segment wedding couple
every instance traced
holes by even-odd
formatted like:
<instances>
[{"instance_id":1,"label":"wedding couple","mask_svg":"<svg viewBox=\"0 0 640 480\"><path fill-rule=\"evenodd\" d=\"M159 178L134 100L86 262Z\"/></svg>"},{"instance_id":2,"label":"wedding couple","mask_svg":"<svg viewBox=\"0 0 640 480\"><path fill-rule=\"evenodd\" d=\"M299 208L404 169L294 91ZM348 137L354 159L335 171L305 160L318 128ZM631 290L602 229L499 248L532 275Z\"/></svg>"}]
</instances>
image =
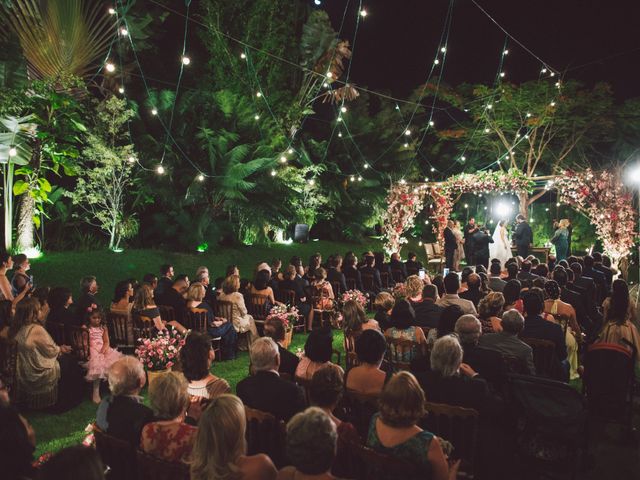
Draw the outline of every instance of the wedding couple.
<instances>
[{"instance_id":1,"label":"wedding couple","mask_svg":"<svg viewBox=\"0 0 640 480\"><path fill-rule=\"evenodd\" d=\"M496 258L501 261L501 265L505 265L506 261L513 257L511 249L511 242L508 233L506 220L501 220L496 227L492 238L494 243L490 245L490 255L491 259ZM516 227L513 235L513 239L518 255L525 259L528 256L530 247L533 243L533 233L531 228L523 215L519 214L516 218Z\"/></svg>"}]
</instances>

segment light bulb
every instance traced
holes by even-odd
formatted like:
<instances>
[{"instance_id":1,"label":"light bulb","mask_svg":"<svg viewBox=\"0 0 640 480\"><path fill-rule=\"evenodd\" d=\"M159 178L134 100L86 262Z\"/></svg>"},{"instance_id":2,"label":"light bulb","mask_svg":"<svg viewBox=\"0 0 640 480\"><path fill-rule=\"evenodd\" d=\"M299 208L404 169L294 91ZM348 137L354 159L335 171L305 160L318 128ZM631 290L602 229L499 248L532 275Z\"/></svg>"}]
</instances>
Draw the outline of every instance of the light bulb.
<instances>
[{"instance_id":1,"label":"light bulb","mask_svg":"<svg viewBox=\"0 0 640 480\"><path fill-rule=\"evenodd\" d=\"M555 85L558 89L559 88L561 87L561 83L560 82L556 82Z\"/></svg>"},{"instance_id":2,"label":"light bulb","mask_svg":"<svg viewBox=\"0 0 640 480\"><path fill-rule=\"evenodd\" d=\"M108 13L111 15L112 15L116 14L116 10L112 7L108 9Z\"/></svg>"},{"instance_id":3,"label":"light bulb","mask_svg":"<svg viewBox=\"0 0 640 480\"><path fill-rule=\"evenodd\" d=\"M549 208L545 208L545 211L548 212L549 210Z\"/></svg>"},{"instance_id":4,"label":"light bulb","mask_svg":"<svg viewBox=\"0 0 640 480\"><path fill-rule=\"evenodd\" d=\"M342 132L339 132L338 135L339 138L343 137L342 136Z\"/></svg>"},{"instance_id":5,"label":"light bulb","mask_svg":"<svg viewBox=\"0 0 640 480\"><path fill-rule=\"evenodd\" d=\"M131 163L135 163L135 157L131 156L128 157L128 162Z\"/></svg>"},{"instance_id":6,"label":"light bulb","mask_svg":"<svg viewBox=\"0 0 640 480\"><path fill-rule=\"evenodd\" d=\"M256 93L256 97L258 98L262 97L262 93L259 91L257 92Z\"/></svg>"},{"instance_id":7,"label":"light bulb","mask_svg":"<svg viewBox=\"0 0 640 480\"><path fill-rule=\"evenodd\" d=\"M182 56L181 60L183 65L187 66L188 65L192 62L191 61L190 57L186 56Z\"/></svg>"},{"instance_id":8,"label":"light bulb","mask_svg":"<svg viewBox=\"0 0 640 480\"><path fill-rule=\"evenodd\" d=\"M328 71L326 75L326 77L330 79L333 78L333 73L330 71Z\"/></svg>"},{"instance_id":9,"label":"light bulb","mask_svg":"<svg viewBox=\"0 0 640 480\"><path fill-rule=\"evenodd\" d=\"M124 94L125 90L123 87L119 87L118 91L120 94Z\"/></svg>"},{"instance_id":10,"label":"light bulb","mask_svg":"<svg viewBox=\"0 0 640 480\"><path fill-rule=\"evenodd\" d=\"M347 108L344 106L342 106L340 110L341 110L342 113L346 113L347 112Z\"/></svg>"},{"instance_id":11,"label":"light bulb","mask_svg":"<svg viewBox=\"0 0 640 480\"><path fill-rule=\"evenodd\" d=\"M425 220L424 224L427 225L429 224L429 220Z\"/></svg>"},{"instance_id":12,"label":"light bulb","mask_svg":"<svg viewBox=\"0 0 640 480\"><path fill-rule=\"evenodd\" d=\"M437 65L441 62L440 61L437 57L434 61L434 64Z\"/></svg>"},{"instance_id":13,"label":"light bulb","mask_svg":"<svg viewBox=\"0 0 640 480\"><path fill-rule=\"evenodd\" d=\"M244 60L245 58L246 60L246 55L243 51L240 55L240 58Z\"/></svg>"},{"instance_id":14,"label":"light bulb","mask_svg":"<svg viewBox=\"0 0 640 480\"><path fill-rule=\"evenodd\" d=\"M528 133L527 135L526 133L524 136L525 139L528 139L529 137Z\"/></svg>"},{"instance_id":15,"label":"light bulb","mask_svg":"<svg viewBox=\"0 0 640 480\"><path fill-rule=\"evenodd\" d=\"M293 154L294 152L295 151L291 148L290 147L287 151L288 154Z\"/></svg>"},{"instance_id":16,"label":"light bulb","mask_svg":"<svg viewBox=\"0 0 640 480\"><path fill-rule=\"evenodd\" d=\"M509 50L507 49L506 48L503 52L503 55L507 55L509 54Z\"/></svg>"},{"instance_id":17,"label":"light bulb","mask_svg":"<svg viewBox=\"0 0 640 480\"><path fill-rule=\"evenodd\" d=\"M355 181L355 177L353 176L351 176L350 179L351 182L354 182Z\"/></svg>"},{"instance_id":18,"label":"light bulb","mask_svg":"<svg viewBox=\"0 0 640 480\"><path fill-rule=\"evenodd\" d=\"M364 18L368 15L368 14L367 10L363 8L363 9L360 10L360 16Z\"/></svg>"},{"instance_id":19,"label":"light bulb","mask_svg":"<svg viewBox=\"0 0 640 480\"><path fill-rule=\"evenodd\" d=\"M492 109L493 107L493 105L491 104L487 104L486 108L488 109Z\"/></svg>"},{"instance_id":20,"label":"light bulb","mask_svg":"<svg viewBox=\"0 0 640 480\"><path fill-rule=\"evenodd\" d=\"M469 205L468 204L464 204L464 207L465 209L469 207Z\"/></svg>"},{"instance_id":21,"label":"light bulb","mask_svg":"<svg viewBox=\"0 0 640 480\"><path fill-rule=\"evenodd\" d=\"M121 27L120 32L120 33L122 36L126 36L128 35L128 31L127 28L123 27Z\"/></svg>"},{"instance_id":22,"label":"light bulb","mask_svg":"<svg viewBox=\"0 0 640 480\"><path fill-rule=\"evenodd\" d=\"M483 206L485 207L482 209L487 210L487 206Z\"/></svg>"},{"instance_id":23,"label":"light bulb","mask_svg":"<svg viewBox=\"0 0 640 480\"><path fill-rule=\"evenodd\" d=\"M320 4L321 6L321 0L314 0L315 5L319 6Z\"/></svg>"},{"instance_id":24,"label":"light bulb","mask_svg":"<svg viewBox=\"0 0 640 480\"><path fill-rule=\"evenodd\" d=\"M424 179L425 182L428 182L429 180L428 176L427 178L426 176Z\"/></svg>"},{"instance_id":25,"label":"light bulb","mask_svg":"<svg viewBox=\"0 0 640 480\"><path fill-rule=\"evenodd\" d=\"M408 148L409 146L409 144L408 143L404 143L404 148Z\"/></svg>"},{"instance_id":26,"label":"light bulb","mask_svg":"<svg viewBox=\"0 0 640 480\"><path fill-rule=\"evenodd\" d=\"M556 103L555 101L552 101L550 104L551 107L555 107Z\"/></svg>"},{"instance_id":27,"label":"light bulb","mask_svg":"<svg viewBox=\"0 0 640 480\"><path fill-rule=\"evenodd\" d=\"M547 69L546 68L542 68L541 71L542 75L543 74L547 73Z\"/></svg>"},{"instance_id":28,"label":"light bulb","mask_svg":"<svg viewBox=\"0 0 640 480\"><path fill-rule=\"evenodd\" d=\"M363 166L364 169L368 169L369 168L369 164L367 163L366 162Z\"/></svg>"},{"instance_id":29,"label":"light bulb","mask_svg":"<svg viewBox=\"0 0 640 480\"><path fill-rule=\"evenodd\" d=\"M505 72L500 72L500 74L499 74L501 78L504 78L505 76Z\"/></svg>"},{"instance_id":30,"label":"light bulb","mask_svg":"<svg viewBox=\"0 0 640 480\"><path fill-rule=\"evenodd\" d=\"M400 110L400 108L397 104L395 107L395 110Z\"/></svg>"},{"instance_id":31,"label":"light bulb","mask_svg":"<svg viewBox=\"0 0 640 480\"><path fill-rule=\"evenodd\" d=\"M156 169L156 172L161 175L165 173L165 170L163 166L162 165L158 165Z\"/></svg>"},{"instance_id":32,"label":"light bulb","mask_svg":"<svg viewBox=\"0 0 640 480\"><path fill-rule=\"evenodd\" d=\"M254 120L258 121L260 118L260 117L257 113L254 117Z\"/></svg>"},{"instance_id":33,"label":"light bulb","mask_svg":"<svg viewBox=\"0 0 640 480\"><path fill-rule=\"evenodd\" d=\"M467 161L466 160L466 158L464 155L460 157L460 160L463 162Z\"/></svg>"},{"instance_id":34,"label":"light bulb","mask_svg":"<svg viewBox=\"0 0 640 480\"><path fill-rule=\"evenodd\" d=\"M486 133L490 133L490 129L489 128L485 128L484 131Z\"/></svg>"},{"instance_id":35,"label":"light bulb","mask_svg":"<svg viewBox=\"0 0 640 480\"><path fill-rule=\"evenodd\" d=\"M112 73L114 72L116 67L115 66L113 63L109 62L108 61L105 65L105 68L107 72Z\"/></svg>"},{"instance_id":36,"label":"light bulb","mask_svg":"<svg viewBox=\"0 0 640 480\"><path fill-rule=\"evenodd\" d=\"M310 179L308 183L309 183L310 187L311 186L315 185L315 181L314 179Z\"/></svg>"},{"instance_id":37,"label":"light bulb","mask_svg":"<svg viewBox=\"0 0 640 480\"><path fill-rule=\"evenodd\" d=\"M429 121L429 126L433 127L435 125L434 121L430 120L432 121Z\"/></svg>"},{"instance_id":38,"label":"light bulb","mask_svg":"<svg viewBox=\"0 0 640 480\"><path fill-rule=\"evenodd\" d=\"M556 207L560 207L561 204L560 203L556 203Z\"/></svg>"},{"instance_id":39,"label":"light bulb","mask_svg":"<svg viewBox=\"0 0 640 480\"><path fill-rule=\"evenodd\" d=\"M431 167L430 170L431 172L435 172L435 167Z\"/></svg>"},{"instance_id":40,"label":"light bulb","mask_svg":"<svg viewBox=\"0 0 640 480\"><path fill-rule=\"evenodd\" d=\"M526 115L527 118L529 118L533 115L531 113L527 112Z\"/></svg>"},{"instance_id":41,"label":"light bulb","mask_svg":"<svg viewBox=\"0 0 640 480\"><path fill-rule=\"evenodd\" d=\"M551 77L555 77L555 72L552 71L550 74Z\"/></svg>"},{"instance_id":42,"label":"light bulb","mask_svg":"<svg viewBox=\"0 0 640 480\"><path fill-rule=\"evenodd\" d=\"M343 120L341 116L338 116L337 118L337 122L342 122L342 120Z\"/></svg>"},{"instance_id":43,"label":"light bulb","mask_svg":"<svg viewBox=\"0 0 640 480\"><path fill-rule=\"evenodd\" d=\"M9 157L13 157L17 156L18 153L16 148L15 147L11 147L9 150L8 155L9 153Z\"/></svg>"},{"instance_id":44,"label":"light bulb","mask_svg":"<svg viewBox=\"0 0 640 480\"><path fill-rule=\"evenodd\" d=\"M323 85L324 88L329 88L329 85L326 81Z\"/></svg>"},{"instance_id":45,"label":"light bulb","mask_svg":"<svg viewBox=\"0 0 640 480\"><path fill-rule=\"evenodd\" d=\"M277 172L275 170L271 170L271 176L276 176Z\"/></svg>"},{"instance_id":46,"label":"light bulb","mask_svg":"<svg viewBox=\"0 0 640 480\"><path fill-rule=\"evenodd\" d=\"M280 162L282 163L286 163L287 161L286 155L285 157L284 155L280 157Z\"/></svg>"},{"instance_id":47,"label":"light bulb","mask_svg":"<svg viewBox=\"0 0 640 480\"><path fill-rule=\"evenodd\" d=\"M404 133L406 136L410 136L411 135L411 131L408 129L406 129Z\"/></svg>"},{"instance_id":48,"label":"light bulb","mask_svg":"<svg viewBox=\"0 0 640 480\"><path fill-rule=\"evenodd\" d=\"M359 182L360 182L364 179L360 176L359 175L357 179L358 181Z\"/></svg>"},{"instance_id":49,"label":"light bulb","mask_svg":"<svg viewBox=\"0 0 640 480\"><path fill-rule=\"evenodd\" d=\"M158 114L158 110L156 108L152 108L151 113L151 114L155 116L156 115Z\"/></svg>"},{"instance_id":50,"label":"light bulb","mask_svg":"<svg viewBox=\"0 0 640 480\"><path fill-rule=\"evenodd\" d=\"M197 180L201 182L204 181L205 178L203 174L200 174L197 176Z\"/></svg>"},{"instance_id":51,"label":"light bulb","mask_svg":"<svg viewBox=\"0 0 640 480\"><path fill-rule=\"evenodd\" d=\"M446 51L446 47L442 46L444 47L441 47L440 51L443 53L447 52Z\"/></svg>"},{"instance_id":52,"label":"light bulb","mask_svg":"<svg viewBox=\"0 0 640 480\"><path fill-rule=\"evenodd\" d=\"M407 181L403 178L401 179L400 179L399 183L401 184L405 184L406 182Z\"/></svg>"}]
</instances>

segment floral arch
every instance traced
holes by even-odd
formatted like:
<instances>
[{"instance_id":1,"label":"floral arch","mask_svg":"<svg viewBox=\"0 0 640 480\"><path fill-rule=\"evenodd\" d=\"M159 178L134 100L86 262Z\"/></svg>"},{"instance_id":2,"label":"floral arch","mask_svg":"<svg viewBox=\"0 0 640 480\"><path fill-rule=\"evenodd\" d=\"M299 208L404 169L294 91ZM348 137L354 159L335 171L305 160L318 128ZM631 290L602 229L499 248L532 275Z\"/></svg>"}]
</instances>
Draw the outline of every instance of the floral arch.
<instances>
[{"instance_id":1,"label":"floral arch","mask_svg":"<svg viewBox=\"0 0 640 480\"><path fill-rule=\"evenodd\" d=\"M624 185L619 171L595 171L588 169L582 172L568 170L557 176L529 178L516 170L493 172L480 172L473 174L460 174L438 183L409 184L405 182L393 184L387 196L388 207L383 222L384 246L387 253L398 252L407 240L403 233L414 226L415 218L424 207L428 197L434 201L430 217L434 220L433 229L439 242L443 242L443 232L454 205L463 193L508 192L519 196L532 194L540 180L550 180L542 189L557 189L560 201L570 206L590 219L605 250L615 264L630 253L634 242L636 219L632 193Z\"/></svg>"}]
</instances>

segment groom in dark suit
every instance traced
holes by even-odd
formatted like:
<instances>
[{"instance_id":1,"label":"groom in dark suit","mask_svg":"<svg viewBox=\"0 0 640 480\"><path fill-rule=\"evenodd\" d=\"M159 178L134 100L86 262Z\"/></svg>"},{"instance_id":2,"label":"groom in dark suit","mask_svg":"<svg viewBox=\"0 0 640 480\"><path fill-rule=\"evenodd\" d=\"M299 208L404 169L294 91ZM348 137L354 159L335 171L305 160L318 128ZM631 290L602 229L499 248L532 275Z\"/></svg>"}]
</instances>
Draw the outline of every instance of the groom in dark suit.
<instances>
[{"instance_id":1,"label":"groom in dark suit","mask_svg":"<svg viewBox=\"0 0 640 480\"><path fill-rule=\"evenodd\" d=\"M491 236L486 228L479 227L471 237L473 242L475 265L482 265L488 268L490 252L489 251L489 243L494 243L493 237Z\"/></svg>"},{"instance_id":2,"label":"groom in dark suit","mask_svg":"<svg viewBox=\"0 0 640 480\"><path fill-rule=\"evenodd\" d=\"M517 225L513 237L517 250L517 254L523 258L527 257L529 253L529 247L533 242L533 234L531 228L522 214L519 214L516 218Z\"/></svg>"},{"instance_id":3,"label":"groom in dark suit","mask_svg":"<svg viewBox=\"0 0 640 480\"><path fill-rule=\"evenodd\" d=\"M456 248L458 248L456 236L453 232L453 221L449 220L444 230L444 246L446 265L447 269L453 270L453 260Z\"/></svg>"}]
</instances>

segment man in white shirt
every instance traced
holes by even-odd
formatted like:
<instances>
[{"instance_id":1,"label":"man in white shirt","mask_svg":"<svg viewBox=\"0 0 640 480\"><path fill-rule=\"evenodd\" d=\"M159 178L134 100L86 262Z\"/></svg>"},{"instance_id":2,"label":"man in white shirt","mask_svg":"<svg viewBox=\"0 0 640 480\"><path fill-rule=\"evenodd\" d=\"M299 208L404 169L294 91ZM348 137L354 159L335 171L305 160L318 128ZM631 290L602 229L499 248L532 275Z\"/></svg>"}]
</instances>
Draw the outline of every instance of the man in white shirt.
<instances>
[{"instance_id":1,"label":"man in white shirt","mask_svg":"<svg viewBox=\"0 0 640 480\"><path fill-rule=\"evenodd\" d=\"M436 304L444 308L450 305L457 305L460 307L464 314L478 315L474 305L471 301L460 298L457 291L460 289L460 281L458 275L455 273L451 272L444 278L445 294L441 298L437 300Z\"/></svg>"}]
</instances>

